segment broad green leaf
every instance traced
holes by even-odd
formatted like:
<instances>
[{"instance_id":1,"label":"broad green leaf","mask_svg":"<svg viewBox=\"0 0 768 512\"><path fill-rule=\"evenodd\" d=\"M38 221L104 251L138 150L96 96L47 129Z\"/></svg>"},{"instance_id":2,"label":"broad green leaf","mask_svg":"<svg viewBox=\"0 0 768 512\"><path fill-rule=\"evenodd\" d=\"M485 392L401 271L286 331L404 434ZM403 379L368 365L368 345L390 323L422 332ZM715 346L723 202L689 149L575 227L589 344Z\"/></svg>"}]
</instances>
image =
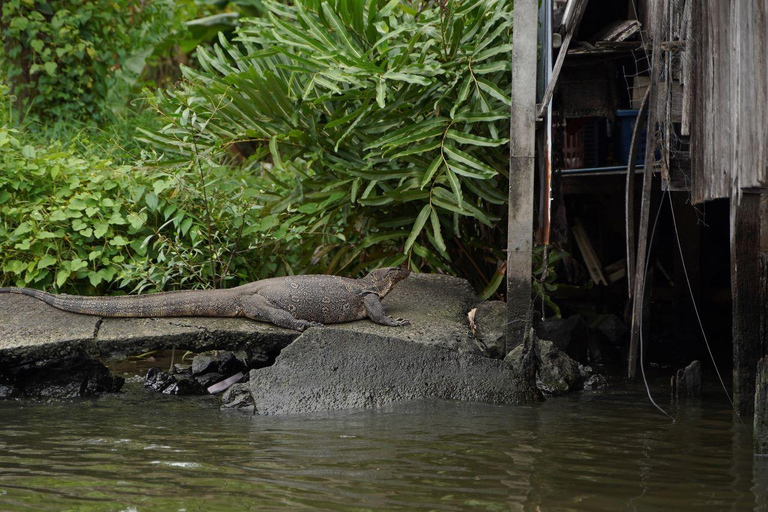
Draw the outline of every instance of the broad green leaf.
<instances>
[{"instance_id":1,"label":"broad green leaf","mask_svg":"<svg viewBox=\"0 0 768 512\"><path fill-rule=\"evenodd\" d=\"M478 87L496 99L502 102L507 106L511 105L511 100L510 96L504 93L499 87L492 83L482 78L478 78L477 81Z\"/></svg>"},{"instance_id":2,"label":"broad green leaf","mask_svg":"<svg viewBox=\"0 0 768 512\"><path fill-rule=\"evenodd\" d=\"M504 279L506 271L506 265L504 264L495 272L486 288L479 294L478 298L483 301L490 299L494 295L501 285Z\"/></svg>"},{"instance_id":3,"label":"broad green leaf","mask_svg":"<svg viewBox=\"0 0 768 512\"><path fill-rule=\"evenodd\" d=\"M405 243L404 252L408 252L413 244L416 238L421 232L429 216L432 209L430 204L426 204L422 209L416 219L413 227Z\"/></svg>"},{"instance_id":4,"label":"broad green leaf","mask_svg":"<svg viewBox=\"0 0 768 512\"><path fill-rule=\"evenodd\" d=\"M56 263L57 259L54 257L50 255L46 254L41 257L37 264L37 268L40 269L46 268Z\"/></svg>"},{"instance_id":5,"label":"broad green leaf","mask_svg":"<svg viewBox=\"0 0 768 512\"><path fill-rule=\"evenodd\" d=\"M464 133L451 129L447 130L447 137L457 142L464 144L478 146L495 147L509 143L509 139L492 139L475 135L470 133Z\"/></svg>"},{"instance_id":6,"label":"broad green leaf","mask_svg":"<svg viewBox=\"0 0 768 512\"><path fill-rule=\"evenodd\" d=\"M429 183L430 183L433 177L443 162L443 156L440 154L436 156L436 157L425 171L420 187L421 190Z\"/></svg>"},{"instance_id":7,"label":"broad green leaf","mask_svg":"<svg viewBox=\"0 0 768 512\"><path fill-rule=\"evenodd\" d=\"M457 204L459 208L463 208L463 195L460 183L453 169L450 165L446 167L446 174L448 178L450 186L454 194L455 199Z\"/></svg>"},{"instance_id":8,"label":"broad green leaf","mask_svg":"<svg viewBox=\"0 0 768 512\"><path fill-rule=\"evenodd\" d=\"M447 251L446 245L441 232L441 228L438 215L436 209L430 209L430 218L433 231L433 235L438 248L442 251Z\"/></svg>"},{"instance_id":9,"label":"broad green leaf","mask_svg":"<svg viewBox=\"0 0 768 512\"><path fill-rule=\"evenodd\" d=\"M466 165L480 172L481 176L486 179L491 178L497 175L497 172L492 168L469 154L454 147L445 145L444 150L445 154L449 156L449 158Z\"/></svg>"},{"instance_id":10,"label":"broad green leaf","mask_svg":"<svg viewBox=\"0 0 768 512\"><path fill-rule=\"evenodd\" d=\"M377 103L381 109L385 108L386 104L386 83L384 79L380 78L377 83L377 97L376 95Z\"/></svg>"},{"instance_id":11,"label":"broad green leaf","mask_svg":"<svg viewBox=\"0 0 768 512\"><path fill-rule=\"evenodd\" d=\"M60 287L66 282L70 275L70 271L65 269L62 269L57 272L56 277L56 283L57 287Z\"/></svg>"},{"instance_id":12,"label":"broad green leaf","mask_svg":"<svg viewBox=\"0 0 768 512\"><path fill-rule=\"evenodd\" d=\"M284 168L283 162L280 155L278 147L277 140L276 136L272 136L274 137L270 138L269 145L270 152L272 156L274 166L279 170L283 170Z\"/></svg>"}]
</instances>

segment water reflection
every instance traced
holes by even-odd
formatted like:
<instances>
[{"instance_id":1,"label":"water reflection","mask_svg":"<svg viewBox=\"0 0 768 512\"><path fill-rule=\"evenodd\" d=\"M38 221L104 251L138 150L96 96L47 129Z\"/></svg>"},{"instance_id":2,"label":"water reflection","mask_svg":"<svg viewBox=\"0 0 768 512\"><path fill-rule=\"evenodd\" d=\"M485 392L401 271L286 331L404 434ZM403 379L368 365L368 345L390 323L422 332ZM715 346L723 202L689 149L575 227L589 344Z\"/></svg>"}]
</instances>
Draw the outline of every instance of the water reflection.
<instances>
[{"instance_id":1,"label":"water reflection","mask_svg":"<svg viewBox=\"0 0 768 512\"><path fill-rule=\"evenodd\" d=\"M260 418L218 411L215 400L169 397L135 391L122 396L56 404L0 403L0 509L79 510L230 510L309 507L327 509L552 510L764 510L768 491L768 458L752 460L750 427L735 422L727 404L695 401L667 405L679 420L673 424L660 415L634 390L573 396L532 407L502 407L445 403L410 403L378 410L283 418Z\"/></svg>"}]
</instances>

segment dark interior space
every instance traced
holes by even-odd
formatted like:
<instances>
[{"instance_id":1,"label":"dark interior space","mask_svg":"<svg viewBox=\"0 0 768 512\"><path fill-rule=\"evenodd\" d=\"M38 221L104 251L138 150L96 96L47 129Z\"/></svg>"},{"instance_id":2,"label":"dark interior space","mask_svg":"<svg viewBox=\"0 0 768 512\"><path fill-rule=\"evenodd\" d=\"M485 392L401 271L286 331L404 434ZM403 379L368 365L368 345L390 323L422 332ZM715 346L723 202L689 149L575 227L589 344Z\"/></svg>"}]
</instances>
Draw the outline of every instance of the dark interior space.
<instances>
[{"instance_id":1,"label":"dark interior space","mask_svg":"<svg viewBox=\"0 0 768 512\"><path fill-rule=\"evenodd\" d=\"M708 341L721 373L729 374L731 366L731 321L729 207L727 199L691 206L687 192L662 192L658 176L654 181L651 209L651 230L656 223L647 273L648 301L644 322L645 361L650 366L679 368L698 358L706 370L712 368L711 358L704 342L686 279L688 275ZM580 314L586 327L580 334L584 339L569 348L569 353L584 363L608 365L621 373L625 370L629 333L624 331L619 339L609 340L599 334L601 324L609 317L620 320L628 328L631 322L628 310L628 287L625 272L626 245L625 234L625 174L618 173L606 175L571 175L563 179L564 200L569 231L568 242L563 248L569 255L557 268L561 279L572 284L560 287L552 294L564 319ZM579 224L593 249L607 282L598 285L590 274L583 248L574 235L574 227ZM638 222L641 174L636 177L635 222ZM685 268L679 256L678 234L685 259ZM545 309L545 316L553 314Z\"/></svg>"}]
</instances>

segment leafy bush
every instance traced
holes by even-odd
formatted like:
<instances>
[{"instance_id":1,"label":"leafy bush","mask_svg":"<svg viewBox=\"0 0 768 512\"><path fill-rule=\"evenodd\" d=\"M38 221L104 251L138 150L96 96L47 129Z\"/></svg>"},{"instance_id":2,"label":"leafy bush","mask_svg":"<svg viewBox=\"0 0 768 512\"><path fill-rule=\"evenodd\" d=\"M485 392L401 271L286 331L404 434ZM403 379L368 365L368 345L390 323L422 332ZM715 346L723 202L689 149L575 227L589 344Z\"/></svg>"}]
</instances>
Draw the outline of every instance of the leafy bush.
<instances>
[{"instance_id":1,"label":"leafy bush","mask_svg":"<svg viewBox=\"0 0 768 512\"><path fill-rule=\"evenodd\" d=\"M166 158L190 172L202 154L215 165L239 164L242 169L256 169L264 180L250 186L266 191L258 196L262 217L284 228L271 239L274 244L287 232L302 244L293 247L300 270L356 273L368 265L409 263L411 267L458 272L484 286L503 260L504 230L498 223L505 210L512 2L505 0L457 0L450 2L423 2L416 9L398 1L368 0L297 0L290 5L267 0L267 17L243 20L232 43L222 38L213 52L198 50L201 70L184 69L187 85L156 97L156 107L165 114L166 129L158 132L146 131L143 137L167 153Z\"/></svg>"},{"instance_id":2,"label":"leafy bush","mask_svg":"<svg viewBox=\"0 0 768 512\"><path fill-rule=\"evenodd\" d=\"M213 281L209 262L222 260L216 278L222 282L237 275L241 279L255 279L242 252L235 249L238 240L229 232L238 230L250 218L238 193L223 187L203 201L194 176L170 174L115 165L109 160L91 155L85 157L59 144L46 148L25 143L25 135L15 130L0 127L0 254L0 286L29 286L86 294L111 292L208 287ZM209 168L205 174L207 179L215 180L218 170ZM207 208L216 213L207 223L203 213Z\"/></svg>"},{"instance_id":3,"label":"leafy bush","mask_svg":"<svg viewBox=\"0 0 768 512\"><path fill-rule=\"evenodd\" d=\"M0 54L0 69L3 81L10 85L17 99L17 117L23 117L28 113L47 119L102 116L105 111L124 107L131 87L135 85L156 45L167 38L169 25L173 17L173 2L169 0L153 0L139 3L128 0L7 0L2 3L0 30L4 46Z\"/></svg>"}]
</instances>

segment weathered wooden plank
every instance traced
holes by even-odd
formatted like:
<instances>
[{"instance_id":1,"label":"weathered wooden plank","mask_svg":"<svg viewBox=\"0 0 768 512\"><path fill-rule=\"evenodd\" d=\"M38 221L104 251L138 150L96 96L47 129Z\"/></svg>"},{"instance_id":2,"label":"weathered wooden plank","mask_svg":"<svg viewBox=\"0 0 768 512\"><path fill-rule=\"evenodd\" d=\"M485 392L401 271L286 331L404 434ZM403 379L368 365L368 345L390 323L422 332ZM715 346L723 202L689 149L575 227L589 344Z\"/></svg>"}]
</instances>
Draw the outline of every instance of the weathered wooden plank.
<instances>
[{"instance_id":1,"label":"weathered wooden plank","mask_svg":"<svg viewBox=\"0 0 768 512\"><path fill-rule=\"evenodd\" d=\"M760 232L761 218L768 217L761 207L760 194L744 193L738 202L734 197L731 207L734 212L732 216L731 257L731 285L733 301L733 401L738 413L747 415L753 413L757 363L762 355L761 330L761 291Z\"/></svg>"},{"instance_id":2,"label":"weathered wooden plank","mask_svg":"<svg viewBox=\"0 0 768 512\"><path fill-rule=\"evenodd\" d=\"M591 278L596 284L608 285L603 269L602 264L580 220L576 219L572 228L572 232L586 265Z\"/></svg>"},{"instance_id":3,"label":"weathered wooden plank","mask_svg":"<svg viewBox=\"0 0 768 512\"><path fill-rule=\"evenodd\" d=\"M508 209L507 272L507 339L510 344L523 340L528 331L531 319L531 284L534 177L536 95L536 74L530 71L536 69L537 53L538 0L518 0L515 5L513 32L512 77L511 81L512 97L510 124L509 200Z\"/></svg>"},{"instance_id":4,"label":"weathered wooden plank","mask_svg":"<svg viewBox=\"0 0 768 512\"><path fill-rule=\"evenodd\" d=\"M633 290L636 266L635 256L636 252L635 237L634 193L635 178L636 158L630 157L628 161L627 173L625 187L625 225L626 259L628 294L628 300L631 301L633 296ZM643 97L633 131L630 147L629 155L634 155L636 154L643 127L647 127L647 118L650 90L650 88L647 88Z\"/></svg>"},{"instance_id":5,"label":"weathered wooden plank","mask_svg":"<svg viewBox=\"0 0 768 512\"><path fill-rule=\"evenodd\" d=\"M638 231L638 240L633 292L633 302L629 352L628 357L628 378L634 378L637 369L638 353L642 324L645 287L646 281L645 269L648 247L648 232L650 217L650 209L655 148L655 132L654 127L658 119L662 100L660 92L659 82L661 74L661 49L654 46L651 70L651 80L649 86L649 105L644 176L640 210L640 221ZM654 43L658 43L666 32L667 18L660 13L666 12L666 0L655 0L653 7L654 11L653 18L658 21L654 28L653 39Z\"/></svg>"}]
</instances>

